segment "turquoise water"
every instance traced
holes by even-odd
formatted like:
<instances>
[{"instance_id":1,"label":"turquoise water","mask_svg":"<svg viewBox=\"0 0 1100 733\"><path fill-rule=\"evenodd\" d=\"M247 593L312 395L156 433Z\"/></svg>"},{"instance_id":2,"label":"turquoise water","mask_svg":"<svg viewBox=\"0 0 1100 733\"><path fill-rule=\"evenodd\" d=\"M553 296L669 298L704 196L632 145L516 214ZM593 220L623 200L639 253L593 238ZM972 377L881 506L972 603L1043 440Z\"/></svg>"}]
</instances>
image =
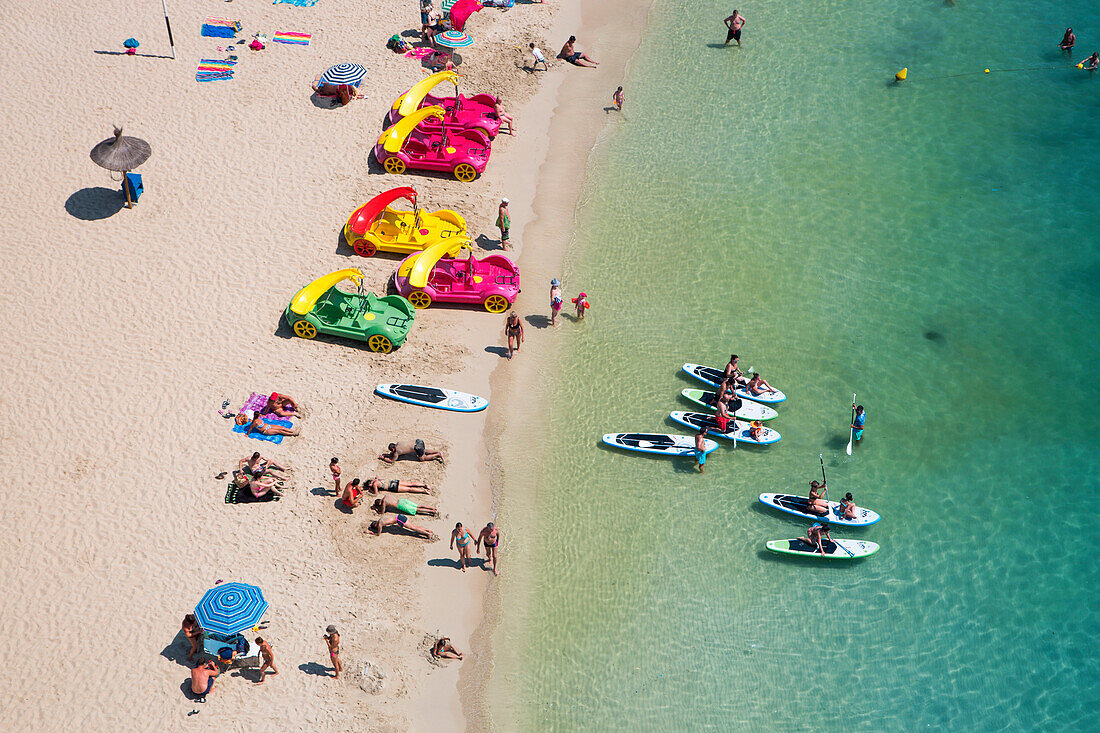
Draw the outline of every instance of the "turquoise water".
<instances>
[{"instance_id":1,"label":"turquoise water","mask_svg":"<svg viewBox=\"0 0 1100 733\"><path fill-rule=\"evenodd\" d=\"M578 235L564 273L569 296L586 289L594 306L585 324L563 324L561 362L552 381L546 457L505 490L501 519L527 569L506 577L489 704L499 728L509 730L913 730L1097 730L1100 726L1098 439L1100 156L1096 132L1100 79L1069 68L999 71L1065 65L1055 46L1067 24L1075 27L1082 52L1100 46L1100 13L1093 2L910 3L793 1L749 6L743 50L714 48L728 4L659 1L627 84L627 115L600 153L580 211ZM690 465L597 448L600 434L619 431L686 432L666 419L669 410L692 409L677 393L694 382L677 372L685 360L721 366L733 351L791 397L774 423L784 440L769 449L722 446L700 477ZM759 507L758 492L803 488L818 472L822 453L834 495L847 490L885 517L876 527L833 533L877 541L883 550L864 562L827 564L766 554L764 540L800 535L808 524ZM851 392L869 409L867 436L851 458L844 455ZM905 85L888 83L902 65L911 69Z\"/></svg>"}]
</instances>

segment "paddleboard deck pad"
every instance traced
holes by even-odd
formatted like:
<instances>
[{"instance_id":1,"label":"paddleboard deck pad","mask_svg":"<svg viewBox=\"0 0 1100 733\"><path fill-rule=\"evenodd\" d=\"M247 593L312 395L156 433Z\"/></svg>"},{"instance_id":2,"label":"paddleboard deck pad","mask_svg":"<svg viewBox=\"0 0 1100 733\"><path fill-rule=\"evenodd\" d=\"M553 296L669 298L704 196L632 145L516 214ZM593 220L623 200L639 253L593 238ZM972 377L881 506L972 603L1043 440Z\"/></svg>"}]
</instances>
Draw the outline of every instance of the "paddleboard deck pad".
<instances>
[{"instance_id":1,"label":"paddleboard deck pad","mask_svg":"<svg viewBox=\"0 0 1100 733\"><path fill-rule=\"evenodd\" d=\"M452 390L420 385L386 383L377 385L375 393L381 396L411 404L458 412L474 412L484 410L488 404L488 400L482 397L462 392Z\"/></svg>"},{"instance_id":2,"label":"paddleboard deck pad","mask_svg":"<svg viewBox=\"0 0 1100 733\"><path fill-rule=\"evenodd\" d=\"M758 402L742 400L742 404L733 413L734 417L749 421L757 420L766 421L776 418L779 414L775 409ZM716 392L707 391L698 389L686 388L680 393L688 400L705 408L714 409L716 400Z\"/></svg>"},{"instance_id":3,"label":"paddleboard deck pad","mask_svg":"<svg viewBox=\"0 0 1100 733\"><path fill-rule=\"evenodd\" d=\"M821 515L808 512L808 497L782 494L763 493L759 495L759 502L771 507L806 519L826 521L831 524L847 526L867 526L878 522L881 517L875 512L858 506L854 508L854 519L846 519L841 515L839 502L828 501L829 511L828 515Z\"/></svg>"},{"instance_id":4,"label":"paddleboard deck pad","mask_svg":"<svg viewBox=\"0 0 1100 733\"><path fill-rule=\"evenodd\" d=\"M695 436L660 434L638 433L613 433L603 435L602 441L606 444L626 450L673 457L694 456L695 452ZM714 440L704 440L705 453L709 453L717 449L718 445Z\"/></svg>"},{"instance_id":5,"label":"paddleboard deck pad","mask_svg":"<svg viewBox=\"0 0 1100 733\"><path fill-rule=\"evenodd\" d=\"M875 543L861 540L841 539L830 541L823 539L822 545L825 555L821 554L816 547L801 539L786 539L782 540L774 540L766 542L766 548L771 551L783 554L795 555L825 559L856 559L872 555L879 550L879 545Z\"/></svg>"},{"instance_id":6,"label":"paddleboard deck pad","mask_svg":"<svg viewBox=\"0 0 1100 733\"><path fill-rule=\"evenodd\" d=\"M686 363L682 366L683 371L693 377L713 386L719 386L723 379L723 370L696 364ZM765 392L759 395L754 395L743 387L739 387L734 391L740 397L762 403L769 404L781 403L787 399L785 394L781 391Z\"/></svg>"},{"instance_id":7,"label":"paddleboard deck pad","mask_svg":"<svg viewBox=\"0 0 1100 733\"><path fill-rule=\"evenodd\" d=\"M759 439L752 438L750 433L751 427L750 423L738 420L731 420L726 432L719 431L713 416L708 414L692 412L675 411L670 413L670 418L680 424L697 429L706 426L708 434L732 440L736 437L737 442L758 445L768 445L778 442L781 438L780 433L771 428L763 427Z\"/></svg>"}]
</instances>

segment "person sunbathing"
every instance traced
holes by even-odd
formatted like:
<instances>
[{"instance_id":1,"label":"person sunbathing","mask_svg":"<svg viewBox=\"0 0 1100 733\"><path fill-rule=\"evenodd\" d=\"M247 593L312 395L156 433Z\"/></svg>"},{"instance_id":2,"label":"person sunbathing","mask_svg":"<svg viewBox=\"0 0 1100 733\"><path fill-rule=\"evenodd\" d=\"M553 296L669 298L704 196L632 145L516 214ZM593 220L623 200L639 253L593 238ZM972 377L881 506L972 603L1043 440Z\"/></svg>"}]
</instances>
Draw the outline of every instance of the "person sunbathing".
<instances>
[{"instance_id":1,"label":"person sunbathing","mask_svg":"<svg viewBox=\"0 0 1100 733\"><path fill-rule=\"evenodd\" d=\"M431 539L435 536L429 529L411 524L406 515L400 514L395 517L384 516L369 523L366 530L375 535L380 535L383 529L392 526L403 528L413 533L426 539Z\"/></svg>"},{"instance_id":2,"label":"person sunbathing","mask_svg":"<svg viewBox=\"0 0 1100 733\"><path fill-rule=\"evenodd\" d=\"M571 35L560 51L558 57L577 66L593 68L599 63L590 58L587 54L574 50L574 44L577 38Z\"/></svg>"},{"instance_id":3,"label":"person sunbathing","mask_svg":"<svg viewBox=\"0 0 1100 733\"><path fill-rule=\"evenodd\" d=\"M254 452L251 457L242 459L239 462L238 471L252 477L259 477L267 474L276 475L286 470L286 467L262 455L258 452ZM276 478L283 478L280 474Z\"/></svg>"},{"instance_id":4,"label":"person sunbathing","mask_svg":"<svg viewBox=\"0 0 1100 733\"><path fill-rule=\"evenodd\" d=\"M387 482L378 477L374 477L366 482L365 486L367 491L375 495L380 491L387 491L395 493L407 493L430 494L432 490L430 486L422 482L412 481L406 481L398 479L392 479Z\"/></svg>"},{"instance_id":5,"label":"person sunbathing","mask_svg":"<svg viewBox=\"0 0 1100 733\"><path fill-rule=\"evenodd\" d=\"M463 656L450 642L449 637L442 637L435 642L430 652L434 658L441 658L462 660Z\"/></svg>"},{"instance_id":6,"label":"person sunbathing","mask_svg":"<svg viewBox=\"0 0 1100 733\"><path fill-rule=\"evenodd\" d=\"M418 438L411 442L405 441L389 444L386 453L379 455L379 459L390 464L402 459L416 460L421 462L433 460L443 463L444 459L440 451L427 450L424 441Z\"/></svg>"},{"instance_id":7,"label":"person sunbathing","mask_svg":"<svg viewBox=\"0 0 1100 733\"><path fill-rule=\"evenodd\" d=\"M272 425L264 422L263 415L249 411L236 415L235 421L237 425L249 425L244 435L248 435L254 431L264 435L269 435L296 436L300 434L300 427L292 429L281 425Z\"/></svg>"},{"instance_id":8,"label":"person sunbathing","mask_svg":"<svg viewBox=\"0 0 1100 733\"><path fill-rule=\"evenodd\" d=\"M429 516L438 516L438 509L435 507L419 505L406 498L397 499L387 496L383 496L374 500L372 504L372 509L379 514L384 514L387 512L393 512L410 516L422 515Z\"/></svg>"},{"instance_id":9,"label":"person sunbathing","mask_svg":"<svg viewBox=\"0 0 1100 733\"><path fill-rule=\"evenodd\" d=\"M269 395L266 405L260 412L265 415L274 415L280 418L288 419L296 417L300 417L300 409L296 401L292 397L275 392Z\"/></svg>"}]
</instances>

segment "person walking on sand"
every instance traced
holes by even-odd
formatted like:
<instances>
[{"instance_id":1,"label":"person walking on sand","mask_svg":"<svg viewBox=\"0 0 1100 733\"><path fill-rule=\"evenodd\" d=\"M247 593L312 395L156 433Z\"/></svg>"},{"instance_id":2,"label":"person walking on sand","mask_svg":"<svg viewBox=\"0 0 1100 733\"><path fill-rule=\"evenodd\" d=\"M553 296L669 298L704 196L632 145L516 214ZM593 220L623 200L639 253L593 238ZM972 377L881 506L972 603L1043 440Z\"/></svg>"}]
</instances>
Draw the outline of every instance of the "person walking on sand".
<instances>
[{"instance_id":1,"label":"person walking on sand","mask_svg":"<svg viewBox=\"0 0 1100 733\"><path fill-rule=\"evenodd\" d=\"M1065 53L1071 53L1076 41L1075 34L1074 35L1072 28L1067 28L1061 41L1058 45L1061 50Z\"/></svg>"},{"instance_id":2,"label":"person walking on sand","mask_svg":"<svg viewBox=\"0 0 1100 733\"><path fill-rule=\"evenodd\" d=\"M199 651L199 647L203 639L204 631L198 623L194 614L186 614L183 619L181 627L190 645L190 650L188 654L188 660L193 660L194 654Z\"/></svg>"},{"instance_id":3,"label":"person walking on sand","mask_svg":"<svg viewBox=\"0 0 1100 733\"><path fill-rule=\"evenodd\" d=\"M541 63L544 67L544 71L548 71L550 66L542 51L533 42L528 44L534 59L532 66L532 73L537 70L537 66Z\"/></svg>"},{"instance_id":4,"label":"person walking on sand","mask_svg":"<svg viewBox=\"0 0 1100 733\"><path fill-rule=\"evenodd\" d=\"M729 42L734 39L737 43L737 47L741 47L741 35L742 29L746 23L746 19L737 12L735 9L733 13L724 20L725 24L729 30L724 45L728 46Z\"/></svg>"},{"instance_id":5,"label":"person walking on sand","mask_svg":"<svg viewBox=\"0 0 1100 733\"><path fill-rule=\"evenodd\" d=\"M465 573L469 560L470 554L469 545L474 541L469 533L459 521L452 532L450 542L450 549L454 549L457 543L461 570Z\"/></svg>"},{"instance_id":6,"label":"person walking on sand","mask_svg":"<svg viewBox=\"0 0 1100 733\"><path fill-rule=\"evenodd\" d=\"M509 198L502 198L498 207L498 216L496 221L496 225L500 231L500 238L501 248L505 250L510 249L509 241L510 221L509 208L508 210Z\"/></svg>"},{"instance_id":7,"label":"person walking on sand","mask_svg":"<svg viewBox=\"0 0 1100 733\"><path fill-rule=\"evenodd\" d=\"M494 575L499 575L497 567L497 549L500 538L500 530L495 526L493 522L488 522L486 526L481 530L475 544L475 551L480 552L481 543L484 542L486 558L491 564Z\"/></svg>"},{"instance_id":8,"label":"person walking on sand","mask_svg":"<svg viewBox=\"0 0 1100 733\"><path fill-rule=\"evenodd\" d=\"M706 438L707 430L705 426L700 428L695 436L695 449L694 453L696 462L696 470L700 473L704 473L704 467L707 459L706 444Z\"/></svg>"},{"instance_id":9,"label":"person walking on sand","mask_svg":"<svg viewBox=\"0 0 1100 733\"><path fill-rule=\"evenodd\" d=\"M191 675L191 690L193 694L197 696L197 702L206 703L206 696L212 691L216 677L221 673L215 660L208 660L193 669Z\"/></svg>"},{"instance_id":10,"label":"person walking on sand","mask_svg":"<svg viewBox=\"0 0 1100 733\"><path fill-rule=\"evenodd\" d=\"M558 326L557 319L560 312L563 306L563 298L561 286L561 282L557 278L553 278L550 282L550 291L549 291L551 315L551 325L556 328Z\"/></svg>"},{"instance_id":11,"label":"person walking on sand","mask_svg":"<svg viewBox=\"0 0 1100 733\"><path fill-rule=\"evenodd\" d=\"M326 642L334 670L334 678L338 679L343 670L342 663L339 656L340 635L334 625L328 625L326 629L326 633L323 637Z\"/></svg>"},{"instance_id":12,"label":"person walking on sand","mask_svg":"<svg viewBox=\"0 0 1100 733\"><path fill-rule=\"evenodd\" d=\"M590 305L587 299L586 293L582 292L575 298L571 299L571 302L575 305L576 313L576 320L584 320L586 311L590 306Z\"/></svg>"},{"instance_id":13,"label":"person walking on sand","mask_svg":"<svg viewBox=\"0 0 1100 733\"><path fill-rule=\"evenodd\" d=\"M365 486L367 491L373 495L377 495L379 491L388 491L394 493L406 493L429 494L433 491L428 484L416 481L407 481L399 479L392 479L387 482L379 477L374 477L366 482Z\"/></svg>"},{"instance_id":14,"label":"person walking on sand","mask_svg":"<svg viewBox=\"0 0 1100 733\"><path fill-rule=\"evenodd\" d=\"M612 99L617 111L622 111L624 100L623 86L619 86L613 94Z\"/></svg>"},{"instance_id":15,"label":"person walking on sand","mask_svg":"<svg viewBox=\"0 0 1100 733\"><path fill-rule=\"evenodd\" d=\"M262 664L259 670L260 677L256 684L263 684L269 667L271 670L271 674L278 674L279 672L274 662L274 658L273 651L269 642L265 641L262 637L256 637L255 642L258 646L260 655L262 658Z\"/></svg>"},{"instance_id":16,"label":"person walking on sand","mask_svg":"<svg viewBox=\"0 0 1100 733\"><path fill-rule=\"evenodd\" d=\"M524 331L522 322L519 318L515 311L511 311L507 319L505 331L506 332L508 347L508 359L512 360L514 352L518 352L524 340Z\"/></svg>"},{"instance_id":17,"label":"person walking on sand","mask_svg":"<svg viewBox=\"0 0 1100 733\"><path fill-rule=\"evenodd\" d=\"M330 461L330 470L335 487L334 491L335 495L341 495L341 476L342 470L338 463L338 457L333 457Z\"/></svg>"}]
</instances>

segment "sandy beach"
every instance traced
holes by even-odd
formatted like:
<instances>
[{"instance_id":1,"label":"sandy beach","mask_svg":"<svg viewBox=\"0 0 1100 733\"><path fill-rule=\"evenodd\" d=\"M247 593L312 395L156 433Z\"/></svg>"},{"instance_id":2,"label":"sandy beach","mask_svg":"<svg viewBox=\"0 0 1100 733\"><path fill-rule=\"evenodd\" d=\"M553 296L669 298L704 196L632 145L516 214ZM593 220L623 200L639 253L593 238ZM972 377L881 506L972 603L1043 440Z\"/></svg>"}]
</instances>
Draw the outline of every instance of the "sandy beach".
<instances>
[{"instance_id":1,"label":"sandy beach","mask_svg":"<svg viewBox=\"0 0 1100 733\"><path fill-rule=\"evenodd\" d=\"M506 12L486 7L466 27L477 43L461 51L464 92L496 93L516 116L518 136L498 135L487 173L471 184L425 175L384 176L369 155L390 102L425 74L419 61L386 50L385 38L416 26L416 4L323 0L311 9L256 2L204 2L170 9L177 59L171 60L159 4L125 1L107 13L64 1L5 9L12 26L35 29L35 53L11 46L0 51L1 68L21 77L48 60L66 69L65 85L9 107L3 123L13 146L2 187L8 211L1 283L16 302L6 349L0 356L9 426L0 440L0 461L7 469L0 575L10 590L0 604L0 630L28 651L8 656L0 673L6 716L33 730L206 726L238 730L463 729L472 703L458 692L492 664L487 652L473 647L491 574L478 567L460 574L445 540L456 520L476 531L493 517L489 424L502 419L490 373L502 366L502 318L473 309L435 307L419 313L406 345L386 356L341 338L296 339L280 316L291 295L304 284L337 268L360 267L368 288L382 294L399 257L356 257L339 234L352 209L394 185L413 185L425 207L459 210L482 249L497 249L496 203L509 196L524 291L516 305L522 315L545 311L543 283L561 262L578 185L591 139L609 116L603 111L633 44L619 51L603 8L591 19L574 5L521 4ZM267 631L280 672L258 687L252 671L225 673L204 706L188 698L189 668L180 620L213 584L231 579L259 585L270 605ZM326 465L338 455L347 481L354 476L418 479L433 485L441 517L425 521L441 539L434 542L362 531L373 514L365 504L350 515L337 507ZM252 391L289 393L305 407L301 435L274 445L235 435L217 410L225 399L235 410ZM149 141L154 154L140 169L147 190L135 209L123 209L117 183L88 159L88 150L115 126ZM287 31L313 34L310 45L243 50L230 81L195 82L199 59L224 57L229 40L199 36L206 15L241 19L241 37ZM227 472L254 449L294 467L293 487L280 502L226 504ZM473 416L430 411L379 399L371 391L384 380L434 384L490 396L490 410ZM309 80L332 64L347 61L365 65L364 99L339 109L311 102ZM570 31L605 66L590 72L557 62L547 74L530 74L526 43L535 41L551 58ZM415 437L442 448L448 464L381 464L375 457L389 440ZM469 654L464 663L434 666L421 646L439 631ZM332 680L322 635L328 623L341 629L345 678ZM562 114L593 121L563 144ZM528 341L552 349L548 332L528 326ZM136 57L121 54L127 36L141 41ZM524 375L537 374L537 361L524 352ZM635 42L645 19L629 25ZM549 149L564 155L543 166Z\"/></svg>"}]
</instances>

